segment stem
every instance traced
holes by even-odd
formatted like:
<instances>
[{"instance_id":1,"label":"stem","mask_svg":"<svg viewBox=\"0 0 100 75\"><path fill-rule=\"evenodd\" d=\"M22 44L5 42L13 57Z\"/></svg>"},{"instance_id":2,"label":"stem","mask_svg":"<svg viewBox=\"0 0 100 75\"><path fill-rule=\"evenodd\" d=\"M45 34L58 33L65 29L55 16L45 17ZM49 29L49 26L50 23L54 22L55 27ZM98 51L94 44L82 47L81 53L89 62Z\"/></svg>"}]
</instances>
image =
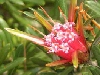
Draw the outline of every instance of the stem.
<instances>
[{"instance_id":1,"label":"stem","mask_svg":"<svg viewBox=\"0 0 100 75\"><path fill-rule=\"evenodd\" d=\"M75 9L77 4L77 0L70 0L70 4L68 16L68 21L70 22L74 22L75 13Z\"/></svg>"},{"instance_id":2,"label":"stem","mask_svg":"<svg viewBox=\"0 0 100 75\"><path fill-rule=\"evenodd\" d=\"M28 71L27 70L27 64L26 66L27 61L25 59L24 64L24 72ZM24 44L24 56L26 59L26 49Z\"/></svg>"}]
</instances>

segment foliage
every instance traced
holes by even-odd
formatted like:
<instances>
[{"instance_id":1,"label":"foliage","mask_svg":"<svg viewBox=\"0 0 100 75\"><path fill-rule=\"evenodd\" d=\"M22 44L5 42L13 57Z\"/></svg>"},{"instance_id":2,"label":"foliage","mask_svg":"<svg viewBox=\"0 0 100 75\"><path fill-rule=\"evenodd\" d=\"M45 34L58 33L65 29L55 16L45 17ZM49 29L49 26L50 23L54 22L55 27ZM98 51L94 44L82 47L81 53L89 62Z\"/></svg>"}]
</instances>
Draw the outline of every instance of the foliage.
<instances>
[{"instance_id":1,"label":"foliage","mask_svg":"<svg viewBox=\"0 0 100 75\"><path fill-rule=\"evenodd\" d=\"M99 46L100 38L100 32L98 27L93 24L95 23L91 22L94 18L99 24L100 22L100 9L99 11L100 5L100 1L88 0L77 0L79 5L82 1L84 4L84 8L91 17L91 18L86 21L84 19L83 22L84 26L86 26L89 24L94 27L93 28L96 36L95 39L92 34L91 34L89 30L84 31L86 38L86 39L91 45L89 48L90 54L90 58L88 62L84 64L81 64L77 70L77 71L74 69L72 65L64 66L65 65L54 67L46 67L45 64L55 60L59 59L58 57L52 54L48 54L45 49L45 48L38 45L34 44L31 42L22 38L15 36L9 33L4 29L10 27L11 28L15 29L20 30L29 34L33 34L31 35L42 37L41 35L30 27L32 25L45 34L48 34L48 32L45 27L42 26L35 18L33 12L36 11L40 14L46 19L48 20L43 13L43 12L40 7L41 6L45 9L52 18L57 21L62 21L63 23L63 19L59 11L58 6L61 7L62 10L66 16L67 18L68 16L68 10L69 0L0 0L0 41L0 75L100 75L100 58L99 60L100 54L100 44Z\"/></svg>"}]
</instances>

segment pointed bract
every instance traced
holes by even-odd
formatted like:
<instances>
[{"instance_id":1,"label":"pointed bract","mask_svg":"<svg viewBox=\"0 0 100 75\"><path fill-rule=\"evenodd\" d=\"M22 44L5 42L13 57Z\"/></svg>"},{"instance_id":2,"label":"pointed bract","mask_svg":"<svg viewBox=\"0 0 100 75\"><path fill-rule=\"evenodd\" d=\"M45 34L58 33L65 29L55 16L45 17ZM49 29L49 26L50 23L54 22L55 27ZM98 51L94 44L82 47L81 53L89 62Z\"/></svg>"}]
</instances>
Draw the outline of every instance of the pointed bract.
<instances>
[{"instance_id":1,"label":"pointed bract","mask_svg":"<svg viewBox=\"0 0 100 75\"><path fill-rule=\"evenodd\" d=\"M86 41L84 36L83 27L82 20L82 16L81 12L83 12L83 3L81 3L80 8L79 10L82 11L78 13L78 15L77 26L77 30L80 36L81 43L82 41L83 43L86 47Z\"/></svg>"},{"instance_id":2,"label":"pointed bract","mask_svg":"<svg viewBox=\"0 0 100 75\"><path fill-rule=\"evenodd\" d=\"M70 22L74 22L75 16L75 9L77 4L77 0L70 0L70 4L68 16L68 21Z\"/></svg>"},{"instance_id":3,"label":"pointed bract","mask_svg":"<svg viewBox=\"0 0 100 75\"><path fill-rule=\"evenodd\" d=\"M75 51L74 53L73 51L72 60L73 65L76 69L78 66L78 58L77 51Z\"/></svg>"},{"instance_id":4,"label":"pointed bract","mask_svg":"<svg viewBox=\"0 0 100 75\"><path fill-rule=\"evenodd\" d=\"M68 62L67 60L59 60L52 62L45 65L51 67L60 65L64 64Z\"/></svg>"}]
</instances>

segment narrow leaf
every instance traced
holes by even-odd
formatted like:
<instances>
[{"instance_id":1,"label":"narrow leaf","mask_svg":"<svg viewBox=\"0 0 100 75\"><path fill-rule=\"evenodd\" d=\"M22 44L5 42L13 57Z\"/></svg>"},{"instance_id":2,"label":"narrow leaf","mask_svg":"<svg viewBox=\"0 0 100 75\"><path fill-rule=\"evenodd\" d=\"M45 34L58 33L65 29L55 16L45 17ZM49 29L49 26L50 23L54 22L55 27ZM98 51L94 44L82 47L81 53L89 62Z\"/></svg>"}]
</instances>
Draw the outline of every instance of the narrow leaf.
<instances>
[{"instance_id":1,"label":"narrow leaf","mask_svg":"<svg viewBox=\"0 0 100 75\"><path fill-rule=\"evenodd\" d=\"M1 49L0 50L0 65L3 63L7 56L10 50L10 45L8 44Z\"/></svg>"},{"instance_id":2,"label":"narrow leaf","mask_svg":"<svg viewBox=\"0 0 100 75\"><path fill-rule=\"evenodd\" d=\"M35 11L34 14L37 19L38 21L39 19L39 22L45 26L50 32L52 28L52 25L40 15Z\"/></svg>"},{"instance_id":3,"label":"narrow leaf","mask_svg":"<svg viewBox=\"0 0 100 75\"><path fill-rule=\"evenodd\" d=\"M74 67L72 66L67 66L64 71L59 74L60 75L71 75L69 73L74 70Z\"/></svg>"},{"instance_id":4,"label":"narrow leaf","mask_svg":"<svg viewBox=\"0 0 100 75\"><path fill-rule=\"evenodd\" d=\"M95 1L86 1L85 6L89 7L90 9L96 13L96 14L93 15L99 15L96 17L100 16L100 9L99 9L100 7L100 3Z\"/></svg>"},{"instance_id":5,"label":"narrow leaf","mask_svg":"<svg viewBox=\"0 0 100 75\"><path fill-rule=\"evenodd\" d=\"M98 45L100 41L100 32L99 30L94 40L93 45Z\"/></svg>"},{"instance_id":6,"label":"narrow leaf","mask_svg":"<svg viewBox=\"0 0 100 75\"><path fill-rule=\"evenodd\" d=\"M9 0L12 2L19 5L24 5L24 2L21 0L16 0L18 1L13 0Z\"/></svg>"},{"instance_id":7,"label":"narrow leaf","mask_svg":"<svg viewBox=\"0 0 100 75\"><path fill-rule=\"evenodd\" d=\"M29 17L31 18L35 18L33 14L27 11L22 12Z\"/></svg>"},{"instance_id":8,"label":"narrow leaf","mask_svg":"<svg viewBox=\"0 0 100 75\"><path fill-rule=\"evenodd\" d=\"M12 38L11 35L4 28L7 28L9 26L6 21L2 17L0 17L0 28L2 32L2 35L0 35L0 37L2 37L3 42L5 42L5 43L7 42L10 43L11 45L10 45L11 49L13 47L13 42L11 38ZM3 38L3 37L5 37ZM2 36L3 35L3 36Z\"/></svg>"},{"instance_id":9,"label":"narrow leaf","mask_svg":"<svg viewBox=\"0 0 100 75\"><path fill-rule=\"evenodd\" d=\"M24 55L23 51L24 53L24 48L23 44L19 44L16 50L15 49L15 53L14 60L18 58L23 56Z\"/></svg>"},{"instance_id":10,"label":"narrow leaf","mask_svg":"<svg viewBox=\"0 0 100 75\"><path fill-rule=\"evenodd\" d=\"M90 66L83 66L81 70L82 75L93 75L90 70L89 67Z\"/></svg>"},{"instance_id":11,"label":"narrow leaf","mask_svg":"<svg viewBox=\"0 0 100 75\"><path fill-rule=\"evenodd\" d=\"M63 3L58 1L63 1L61 0L55 0L55 4L53 10L50 10L55 12L52 12L52 17L57 20L60 20L60 13L58 8L59 4L59 3Z\"/></svg>"},{"instance_id":12,"label":"narrow leaf","mask_svg":"<svg viewBox=\"0 0 100 75\"><path fill-rule=\"evenodd\" d=\"M32 4L31 3L33 4L31 5L45 5L45 1L43 0L38 0L40 1L36 0L22 0L26 3Z\"/></svg>"},{"instance_id":13,"label":"narrow leaf","mask_svg":"<svg viewBox=\"0 0 100 75\"><path fill-rule=\"evenodd\" d=\"M55 72L43 72L38 75L57 75L57 73Z\"/></svg>"},{"instance_id":14,"label":"narrow leaf","mask_svg":"<svg viewBox=\"0 0 100 75\"><path fill-rule=\"evenodd\" d=\"M100 69L98 67L90 66L89 67L89 68L93 75L100 75Z\"/></svg>"},{"instance_id":15,"label":"narrow leaf","mask_svg":"<svg viewBox=\"0 0 100 75\"><path fill-rule=\"evenodd\" d=\"M96 59L99 66L100 66L100 49L97 47L99 46L93 45L91 49L95 58Z\"/></svg>"},{"instance_id":16,"label":"narrow leaf","mask_svg":"<svg viewBox=\"0 0 100 75\"><path fill-rule=\"evenodd\" d=\"M28 40L33 42L34 43L38 44L42 46L44 45L44 43L43 39L33 36L21 31L9 28L5 28L6 30L12 34L20 37Z\"/></svg>"},{"instance_id":17,"label":"narrow leaf","mask_svg":"<svg viewBox=\"0 0 100 75\"><path fill-rule=\"evenodd\" d=\"M67 0L56 0L58 1L58 5L66 16L67 17L68 16L68 12L67 7L68 9L67 4ZM57 8L58 8L58 7L57 6Z\"/></svg>"},{"instance_id":18,"label":"narrow leaf","mask_svg":"<svg viewBox=\"0 0 100 75\"><path fill-rule=\"evenodd\" d=\"M15 67L22 63L25 59L26 58L21 57L23 58L19 58L12 62L2 67L0 67L0 75L2 73Z\"/></svg>"}]
</instances>

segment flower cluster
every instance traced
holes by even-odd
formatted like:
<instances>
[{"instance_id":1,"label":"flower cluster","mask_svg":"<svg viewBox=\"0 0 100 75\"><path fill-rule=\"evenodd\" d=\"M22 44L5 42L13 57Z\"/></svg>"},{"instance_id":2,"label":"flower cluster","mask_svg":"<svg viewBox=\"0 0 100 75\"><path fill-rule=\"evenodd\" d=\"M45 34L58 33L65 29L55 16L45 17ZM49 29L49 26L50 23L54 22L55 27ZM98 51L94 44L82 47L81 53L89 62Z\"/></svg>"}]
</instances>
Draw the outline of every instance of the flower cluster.
<instances>
[{"instance_id":1,"label":"flower cluster","mask_svg":"<svg viewBox=\"0 0 100 75\"><path fill-rule=\"evenodd\" d=\"M49 47L50 49L48 53L52 53L51 52L56 54L61 57L69 61L70 63L72 60L72 55L74 51L78 51L78 50L83 52L84 51L85 52L86 51L86 47L84 45L80 40L80 38L78 34L74 28L73 29L74 22L66 22L65 24L61 24L59 23L55 24L53 28L52 29L51 33L44 37L44 40L45 46Z\"/></svg>"}]
</instances>

